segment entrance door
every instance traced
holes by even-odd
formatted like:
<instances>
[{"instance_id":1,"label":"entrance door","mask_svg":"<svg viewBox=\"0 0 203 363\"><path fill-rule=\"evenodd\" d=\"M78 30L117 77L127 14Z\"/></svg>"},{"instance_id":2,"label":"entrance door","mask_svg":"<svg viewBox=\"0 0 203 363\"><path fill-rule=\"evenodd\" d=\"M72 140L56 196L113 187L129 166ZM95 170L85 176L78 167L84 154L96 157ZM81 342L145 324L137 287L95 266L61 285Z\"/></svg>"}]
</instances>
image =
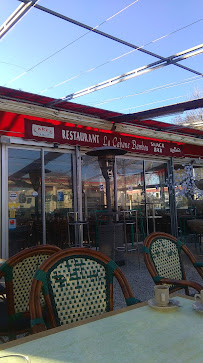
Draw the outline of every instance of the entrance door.
<instances>
[{"instance_id":1,"label":"entrance door","mask_svg":"<svg viewBox=\"0 0 203 363\"><path fill-rule=\"evenodd\" d=\"M41 195L41 155L40 151L34 150L10 148L8 150L8 221L9 229L8 233L9 241L9 257L27 247L42 243L42 235L40 233L42 222ZM38 230L34 228L38 224Z\"/></svg>"}]
</instances>

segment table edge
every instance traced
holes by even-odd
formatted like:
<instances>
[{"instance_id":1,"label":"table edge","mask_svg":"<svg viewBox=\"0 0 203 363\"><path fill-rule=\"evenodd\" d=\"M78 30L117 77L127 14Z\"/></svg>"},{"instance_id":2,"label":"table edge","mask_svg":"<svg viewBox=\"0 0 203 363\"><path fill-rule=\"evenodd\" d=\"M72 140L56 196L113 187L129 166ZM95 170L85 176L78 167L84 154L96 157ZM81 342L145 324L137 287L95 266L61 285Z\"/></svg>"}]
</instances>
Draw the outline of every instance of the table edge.
<instances>
[{"instance_id":1,"label":"table edge","mask_svg":"<svg viewBox=\"0 0 203 363\"><path fill-rule=\"evenodd\" d=\"M146 301L139 303L129 306L108 312L102 314L98 316L96 316L75 322L70 324L66 324L59 327L54 328L38 333L30 335L26 337L19 338L15 340L5 343L0 344L0 351L7 349L39 339L60 332L67 330L93 322L99 320L112 316L125 312L139 308L147 305L147 301ZM180 294L176 293L174 293L169 296L174 297L179 297L191 300L195 300L194 299L193 297Z\"/></svg>"}]
</instances>

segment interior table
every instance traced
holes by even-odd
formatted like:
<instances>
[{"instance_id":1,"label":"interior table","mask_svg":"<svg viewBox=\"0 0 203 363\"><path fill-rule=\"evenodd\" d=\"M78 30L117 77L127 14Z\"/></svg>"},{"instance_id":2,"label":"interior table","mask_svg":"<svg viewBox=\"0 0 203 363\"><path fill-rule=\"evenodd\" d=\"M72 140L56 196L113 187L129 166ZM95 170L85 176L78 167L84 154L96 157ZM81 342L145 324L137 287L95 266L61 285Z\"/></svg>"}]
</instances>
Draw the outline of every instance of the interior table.
<instances>
[{"instance_id":1,"label":"interior table","mask_svg":"<svg viewBox=\"0 0 203 363\"><path fill-rule=\"evenodd\" d=\"M131 362L153 363L184 362L201 362L203 355L203 315L193 310L192 304L195 303L193 299L184 297L184 295L176 295L175 298L179 300L181 306L174 310L168 311L158 311L152 308L145 303L141 303L96 317L81 321L67 326L63 326L0 345L0 357L7 355L18 354L28 357L31 363L69 363L81 362L85 363L98 362L106 363Z\"/></svg>"}]
</instances>

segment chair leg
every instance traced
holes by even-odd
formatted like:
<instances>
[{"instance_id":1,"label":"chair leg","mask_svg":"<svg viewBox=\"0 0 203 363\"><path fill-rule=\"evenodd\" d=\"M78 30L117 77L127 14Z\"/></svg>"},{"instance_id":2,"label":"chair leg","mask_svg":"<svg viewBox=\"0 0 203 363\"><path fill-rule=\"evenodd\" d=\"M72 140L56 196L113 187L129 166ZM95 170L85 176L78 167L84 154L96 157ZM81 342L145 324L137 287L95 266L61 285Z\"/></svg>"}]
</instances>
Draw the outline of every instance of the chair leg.
<instances>
[{"instance_id":1,"label":"chair leg","mask_svg":"<svg viewBox=\"0 0 203 363\"><path fill-rule=\"evenodd\" d=\"M89 228L89 224L87 221L87 232L88 238L89 248L91 246L90 239L90 233Z\"/></svg>"},{"instance_id":2,"label":"chair leg","mask_svg":"<svg viewBox=\"0 0 203 363\"><path fill-rule=\"evenodd\" d=\"M189 296L189 288L187 286L185 289L185 294Z\"/></svg>"}]
</instances>

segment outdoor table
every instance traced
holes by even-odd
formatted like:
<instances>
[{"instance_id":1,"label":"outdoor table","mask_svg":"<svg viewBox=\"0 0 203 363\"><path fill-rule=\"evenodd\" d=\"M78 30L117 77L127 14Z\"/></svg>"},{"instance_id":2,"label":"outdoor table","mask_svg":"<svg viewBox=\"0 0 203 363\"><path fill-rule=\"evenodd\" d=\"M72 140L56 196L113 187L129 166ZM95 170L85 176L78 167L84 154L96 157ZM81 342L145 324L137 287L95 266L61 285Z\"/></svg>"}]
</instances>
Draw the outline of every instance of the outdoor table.
<instances>
[{"instance_id":1,"label":"outdoor table","mask_svg":"<svg viewBox=\"0 0 203 363\"><path fill-rule=\"evenodd\" d=\"M98 362L106 363L131 362L153 363L182 362L201 362L203 355L203 316L199 313L193 310L192 305L194 300L183 295L175 295L182 306L173 311L167 312L158 311L148 306L147 303L141 303L105 314L99 317L95 317L72 324L56 328L1 345L0 357L10 354L21 354L29 357L31 363L46 363L81 362L85 363Z\"/></svg>"}]
</instances>

